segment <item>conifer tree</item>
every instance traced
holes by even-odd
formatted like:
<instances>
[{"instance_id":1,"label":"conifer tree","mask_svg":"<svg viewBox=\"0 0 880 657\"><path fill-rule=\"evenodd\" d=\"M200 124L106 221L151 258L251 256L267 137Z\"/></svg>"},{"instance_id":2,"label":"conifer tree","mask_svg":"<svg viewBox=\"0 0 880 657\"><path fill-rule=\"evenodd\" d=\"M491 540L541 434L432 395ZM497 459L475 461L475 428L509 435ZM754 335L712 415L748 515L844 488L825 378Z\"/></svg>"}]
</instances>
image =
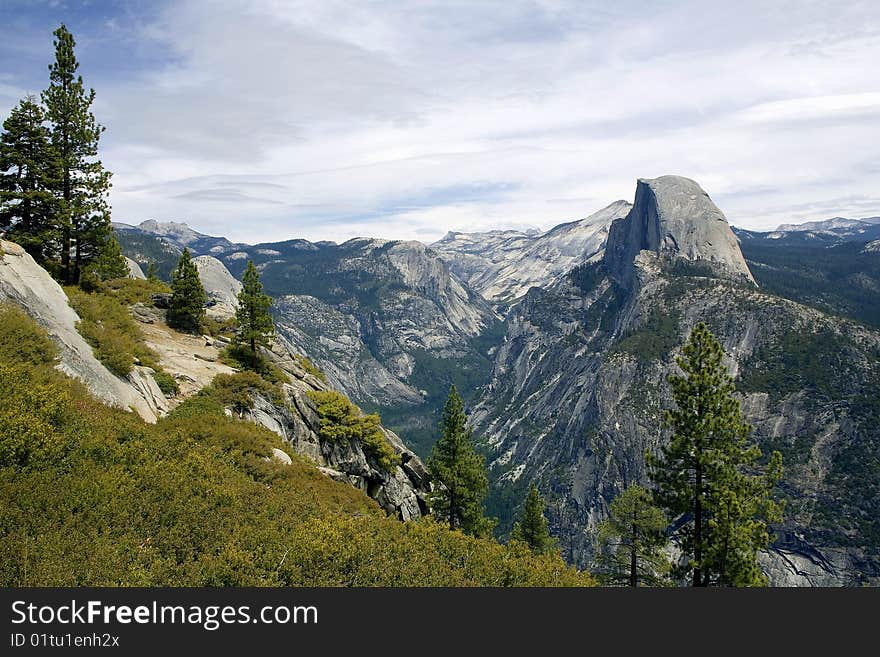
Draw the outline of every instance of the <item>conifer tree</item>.
<instances>
[{"instance_id":1,"label":"conifer tree","mask_svg":"<svg viewBox=\"0 0 880 657\"><path fill-rule=\"evenodd\" d=\"M640 584L654 586L666 584L670 565L663 548L668 541L665 535L667 521L663 511L654 505L650 492L641 486L631 485L611 502L609 517L600 524L598 530L600 579L607 584L636 587Z\"/></svg>"},{"instance_id":2,"label":"conifer tree","mask_svg":"<svg viewBox=\"0 0 880 657\"><path fill-rule=\"evenodd\" d=\"M682 549L687 559L682 575L689 575L693 586L722 585L757 585L765 582L756 563L756 552L768 545L770 538L767 523L781 520L782 507L772 499L771 491L781 476L781 455L775 451L764 469L756 465L762 453L749 439L752 428L743 420L733 381L723 363L724 350L705 325L701 323L694 328L677 362L684 375L670 375L674 407L665 412L665 423L672 428L672 438L658 456L647 455L652 477L657 486L657 498L673 519L684 520L679 531Z\"/></svg>"},{"instance_id":3,"label":"conifer tree","mask_svg":"<svg viewBox=\"0 0 880 657\"><path fill-rule=\"evenodd\" d=\"M13 109L3 124L3 132L0 138L0 229L8 234L9 238L21 244L42 266L53 256L52 248L55 237L53 223L57 207L53 193L57 178L57 162L51 143L49 130L45 125L45 113L33 96L27 96Z\"/></svg>"},{"instance_id":4,"label":"conifer tree","mask_svg":"<svg viewBox=\"0 0 880 657\"><path fill-rule=\"evenodd\" d=\"M199 332L205 313L206 294L200 280L196 265L192 262L191 255L188 249L184 248L171 278L172 298L167 314L168 325L183 331L192 332Z\"/></svg>"},{"instance_id":5,"label":"conifer tree","mask_svg":"<svg viewBox=\"0 0 880 657\"><path fill-rule=\"evenodd\" d=\"M442 435L433 448L427 464L432 477L437 486L431 498L431 509L437 517L448 523L450 529L459 529L468 534L476 536L488 536L494 527L494 521L485 517L484 500L488 490L488 480L484 459L475 449L462 401L454 385L452 385L442 413L441 427Z\"/></svg>"},{"instance_id":6,"label":"conifer tree","mask_svg":"<svg viewBox=\"0 0 880 657\"><path fill-rule=\"evenodd\" d=\"M97 123L90 109L95 96L94 88L86 91L81 76L75 75L79 65L74 53L75 42L72 35L63 24L54 32L55 62L49 66L51 84L41 95L51 127L51 140L57 160L58 176L54 191L59 203L56 217L62 280L69 284L77 284L82 268L97 257L110 231L110 210L107 200L111 175L97 158L99 137L105 128Z\"/></svg>"},{"instance_id":7,"label":"conifer tree","mask_svg":"<svg viewBox=\"0 0 880 657\"><path fill-rule=\"evenodd\" d=\"M98 247L98 254L94 261L83 271L88 271L92 273L100 280L105 281L110 279L127 277L129 273L128 265L122 252L120 244L114 235L111 232Z\"/></svg>"},{"instance_id":8,"label":"conifer tree","mask_svg":"<svg viewBox=\"0 0 880 657\"><path fill-rule=\"evenodd\" d=\"M268 346L274 334L274 323L269 310L272 303L271 297L264 293L259 273L252 261L248 261L242 280L242 289L238 295L238 307L235 314L239 325L239 331L236 337L236 343L250 347L252 357L256 357L258 346Z\"/></svg>"},{"instance_id":9,"label":"conifer tree","mask_svg":"<svg viewBox=\"0 0 880 657\"><path fill-rule=\"evenodd\" d=\"M159 281L158 269L155 261L150 261L147 265L146 276L148 281Z\"/></svg>"},{"instance_id":10,"label":"conifer tree","mask_svg":"<svg viewBox=\"0 0 880 657\"><path fill-rule=\"evenodd\" d=\"M525 542L535 554L542 554L554 551L557 547L557 541L550 535L547 521L544 515L544 502L533 482L529 489L520 518L514 525L511 535L511 539Z\"/></svg>"}]
</instances>

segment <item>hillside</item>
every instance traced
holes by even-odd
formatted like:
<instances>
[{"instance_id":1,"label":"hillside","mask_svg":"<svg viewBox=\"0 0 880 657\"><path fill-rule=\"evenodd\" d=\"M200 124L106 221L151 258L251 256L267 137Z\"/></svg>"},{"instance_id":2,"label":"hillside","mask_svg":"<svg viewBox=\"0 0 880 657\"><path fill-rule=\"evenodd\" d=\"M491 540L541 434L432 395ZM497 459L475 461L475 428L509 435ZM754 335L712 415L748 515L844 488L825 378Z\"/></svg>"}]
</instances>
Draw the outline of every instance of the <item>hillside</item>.
<instances>
[{"instance_id":1,"label":"hillside","mask_svg":"<svg viewBox=\"0 0 880 657\"><path fill-rule=\"evenodd\" d=\"M0 411L0 581L5 586L155 585L160 586L263 586L586 585L593 580L568 567L557 557L537 557L521 546L504 547L492 540L476 540L435 524L430 518L404 523L392 516L418 517L404 501L413 489L409 476L421 476L412 456L387 463L371 452L370 441L331 444L313 431L322 412L304 390L329 390L280 347L272 357L277 371L300 375L274 382L252 373L234 373L215 361L206 344L197 354L204 367L176 373L193 384L186 395L169 400L175 409L151 424L129 410L106 405L60 367L59 357L69 346L40 327L16 297L5 294L0 306ZM168 335L159 310L138 301L132 309L146 328L155 355L171 372L187 346ZM126 283L96 294L94 303L120 304ZM0 277L9 284L9 257L29 258L4 245ZM380 440L394 441L393 434L384 431ZM399 442L390 446L407 457Z\"/></svg>"}]
</instances>

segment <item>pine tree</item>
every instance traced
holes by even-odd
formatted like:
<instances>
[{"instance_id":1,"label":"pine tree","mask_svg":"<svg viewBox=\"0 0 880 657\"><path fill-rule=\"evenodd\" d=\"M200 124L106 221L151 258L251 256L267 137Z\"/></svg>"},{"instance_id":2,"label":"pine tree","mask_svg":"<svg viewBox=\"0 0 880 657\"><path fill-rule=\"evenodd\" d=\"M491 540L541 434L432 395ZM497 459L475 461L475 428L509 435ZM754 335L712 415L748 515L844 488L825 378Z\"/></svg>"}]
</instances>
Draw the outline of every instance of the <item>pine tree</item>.
<instances>
[{"instance_id":1,"label":"pine tree","mask_svg":"<svg viewBox=\"0 0 880 657\"><path fill-rule=\"evenodd\" d=\"M59 248L62 281L71 284L77 283L82 268L97 257L111 229L108 199L111 175L97 158L99 137L105 129L97 123L90 109L95 96L94 89L85 90L82 77L75 74L79 66L74 53L75 42L72 35L63 24L54 32L55 62L49 66L50 84L42 95L51 129L51 139L57 159L58 175L55 193L59 206L56 221L60 237Z\"/></svg>"},{"instance_id":2,"label":"pine tree","mask_svg":"<svg viewBox=\"0 0 880 657\"><path fill-rule=\"evenodd\" d=\"M236 337L236 342L241 345L246 345L250 348L252 357L256 357L258 346L268 346L274 334L274 323L269 310L272 303L271 297L264 293L259 273L252 261L248 261L242 280L242 289L238 295L238 307L235 314L239 325L239 331Z\"/></svg>"},{"instance_id":3,"label":"pine tree","mask_svg":"<svg viewBox=\"0 0 880 657\"><path fill-rule=\"evenodd\" d=\"M600 578L607 584L636 587L640 584L652 586L662 585L668 582L667 576L671 567L663 549L668 541L665 535L667 521L663 511L654 505L650 492L641 486L631 485L611 502L609 517L600 524L598 530Z\"/></svg>"},{"instance_id":4,"label":"pine tree","mask_svg":"<svg viewBox=\"0 0 880 657\"><path fill-rule=\"evenodd\" d=\"M49 130L45 125L45 114L33 96L28 96L14 108L3 124L3 132L0 138L0 229L8 234L9 238L21 244L40 264L45 265L52 255L52 244L55 238L53 222L57 208L52 190L57 180L57 162L51 143Z\"/></svg>"},{"instance_id":5,"label":"pine tree","mask_svg":"<svg viewBox=\"0 0 880 657\"><path fill-rule=\"evenodd\" d=\"M532 483L529 488L520 519L514 525L511 535L511 539L525 542L535 554L542 554L552 552L557 549L557 541L550 535L547 521L544 515L544 501L539 494L536 486Z\"/></svg>"},{"instance_id":6,"label":"pine tree","mask_svg":"<svg viewBox=\"0 0 880 657\"><path fill-rule=\"evenodd\" d=\"M172 298L167 314L167 321L169 326L180 330L194 333L199 331L205 312L206 294L200 280L196 265L192 262L191 255L188 249L184 248L171 278Z\"/></svg>"},{"instance_id":7,"label":"pine tree","mask_svg":"<svg viewBox=\"0 0 880 657\"><path fill-rule=\"evenodd\" d=\"M756 552L768 545L770 538L766 523L780 520L782 507L771 498L771 491L781 476L781 455L775 451L763 471L757 464L762 452L748 441L752 428L743 420L733 381L723 363L724 350L705 325L701 323L694 328L677 362L684 374L669 376L675 407L665 412L665 422L673 431L671 439L658 456L647 455L659 501L673 518L684 520L679 531L682 549L688 560L681 574L690 576L693 586L762 584L764 580L756 564Z\"/></svg>"},{"instance_id":8,"label":"pine tree","mask_svg":"<svg viewBox=\"0 0 880 657\"><path fill-rule=\"evenodd\" d=\"M146 276L148 281L159 281L158 270L155 261L150 261L147 265Z\"/></svg>"},{"instance_id":9,"label":"pine tree","mask_svg":"<svg viewBox=\"0 0 880 657\"><path fill-rule=\"evenodd\" d=\"M84 270L94 274L99 280L104 281L116 278L128 277L129 273L128 265L122 252L120 244L114 235L111 232L98 247L98 254L94 261Z\"/></svg>"},{"instance_id":10,"label":"pine tree","mask_svg":"<svg viewBox=\"0 0 880 657\"><path fill-rule=\"evenodd\" d=\"M441 427L442 435L433 448L427 466L436 485L435 491L431 498L431 508L436 516L448 523L450 529L460 529L464 532L476 536L490 535L495 522L485 517L484 500L488 490L488 480L484 459L475 449L461 398L452 385L442 413Z\"/></svg>"}]
</instances>

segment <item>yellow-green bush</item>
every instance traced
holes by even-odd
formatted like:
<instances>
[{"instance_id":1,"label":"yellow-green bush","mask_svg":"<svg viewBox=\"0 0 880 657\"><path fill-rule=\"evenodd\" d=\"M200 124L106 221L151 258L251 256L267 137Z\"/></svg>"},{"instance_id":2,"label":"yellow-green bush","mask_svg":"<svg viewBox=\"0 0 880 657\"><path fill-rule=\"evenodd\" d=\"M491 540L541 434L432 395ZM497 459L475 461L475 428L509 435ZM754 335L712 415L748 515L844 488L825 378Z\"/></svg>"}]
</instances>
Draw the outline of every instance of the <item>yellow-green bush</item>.
<instances>
[{"instance_id":1,"label":"yellow-green bush","mask_svg":"<svg viewBox=\"0 0 880 657\"><path fill-rule=\"evenodd\" d=\"M139 302L148 305L152 305L152 298L153 294L170 293L172 288L160 280L147 280L124 278L110 279L100 284L99 291L114 298L123 306L129 306Z\"/></svg>"},{"instance_id":2,"label":"yellow-green bush","mask_svg":"<svg viewBox=\"0 0 880 657\"><path fill-rule=\"evenodd\" d=\"M180 391L176 381L162 369L156 353L146 345L142 332L128 310L128 304L138 302L149 303L151 294L167 287L162 282L125 279L113 279L102 284L96 292L88 292L76 287L65 288L71 305L81 318L77 328L86 341L93 347L96 358L115 374L125 377L132 371L136 361L145 366L152 368L155 372L154 378L164 394L173 395Z\"/></svg>"},{"instance_id":3,"label":"yellow-green bush","mask_svg":"<svg viewBox=\"0 0 880 657\"><path fill-rule=\"evenodd\" d=\"M220 352L218 360L227 365L234 368L258 373L263 378L272 383L282 383L289 382L289 376L272 363L260 352L253 353L248 346L233 343L227 346Z\"/></svg>"},{"instance_id":4,"label":"yellow-green bush","mask_svg":"<svg viewBox=\"0 0 880 657\"><path fill-rule=\"evenodd\" d=\"M385 438L380 428L380 417L376 414L363 414L347 397L336 391L309 391L309 395L316 405L320 424L319 435L322 439L336 442L345 441L356 441L360 443L365 453L373 457L382 468L390 470L400 463L400 458Z\"/></svg>"},{"instance_id":5,"label":"yellow-green bush","mask_svg":"<svg viewBox=\"0 0 880 657\"><path fill-rule=\"evenodd\" d=\"M49 337L43 331L34 331L34 322L19 308L8 303L0 303L0 351L8 362L12 362L29 365L37 365L51 363L57 359L57 349Z\"/></svg>"},{"instance_id":6,"label":"yellow-green bush","mask_svg":"<svg viewBox=\"0 0 880 657\"><path fill-rule=\"evenodd\" d=\"M283 403L281 387L266 380L256 373L251 371L243 371L230 374L219 374L214 377L211 384L199 393L203 396L209 396L223 406L240 412L253 408L253 393L259 393L279 404Z\"/></svg>"},{"instance_id":7,"label":"yellow-green bush","mask_svg":"<svg viewBox=\"0 0 880 657\"><path fill-rule=\"evenodd\" d=\"M462 535L429 520L405 524L387 516L361 491L323 476L312 464L294 454L291 466L270 459L272 447L285 449L279 437L258 425L227 418L211 395L198 396L155 425L146 424L135 414L103 406L79 384L53 369L50 363L34 363L30 348L10 353L0 349L0 421L3 459L0 463L0 586L380 585L585 585L593 580L567 567L558 556L537 557L522 549ZM0 322L0 345L8 343L11 331L22 341L37 344L46 337L35 325L24 322L9 330L10 322Z\"/></svg>"},{"instance_id":8,"label":"yellow-green bush","mask_svg":"<svg viewBox=\"0 0 880 657\"><path fill-rule=\"evenodd\" d=\"M303 355L297 355L297 361L306 372L316 377L323 382L326 383L327 381L325 373L313 363L310 359Z\"/></svg>"},{"instance_id":9,"label":"yellow-green bush","mask_svg":"<svg viewBox=\"0 0 880 657\"><path fill-rule=\"evenodd\" d=\"M202 331L206 334L213 337L221 335L232 335L239 324L234 316L224 320L220 320L209 316L205 316L202 321Z\"/></svg>"}]
</instances>

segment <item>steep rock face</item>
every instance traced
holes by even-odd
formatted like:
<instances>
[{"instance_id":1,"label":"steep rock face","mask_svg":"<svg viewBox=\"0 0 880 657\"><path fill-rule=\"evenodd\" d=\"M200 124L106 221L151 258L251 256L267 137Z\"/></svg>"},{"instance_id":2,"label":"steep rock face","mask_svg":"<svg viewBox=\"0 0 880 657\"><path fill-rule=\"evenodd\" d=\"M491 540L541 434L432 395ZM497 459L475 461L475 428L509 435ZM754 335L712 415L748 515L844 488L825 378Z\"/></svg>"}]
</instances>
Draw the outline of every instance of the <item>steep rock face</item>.
<instances>
[{"instance_id":1,"label":"steep rock face","mask_svg":"<svg viewBox=\"0 0 880 657\"><path fill-rule=\"evenodd\" d=\"M871 473L880 445L876 416L880 387L880 332L759 291L745 275L732 275L728 267L683 268L659 249L627 249L633 235L612 228L605 261L584 265L549 289L532 289L507 319L505 340L497 350L492 381L470 418L477 435L486 438L493 489L490 507L507 526L530 481L536 483L546 497L552 530L559 536L566 558L587 566L593 558L595 531L615 496L629 484L646 482L645 449L655 450L668 437L661 424L662 409L672 404L666 377L676 369L673 358L693 326L703 320L721 341L742 397L743 409L763 450L781 449L787 474L780 492L789 502L778 545L762 559L774 583L875 582L880 575L880 502L859 488L875 486L878 473ZM622 272L621 252L631 253L630 276L612 276L610 266ZM703 250L698 257L709 263L738 262L727 253L714 257ZM791 552L806 560L794 569L782 556ZM806 561L818 564L808 578ZM687 205L689 193L671 207ZM672 235L679 235L692 233L686 226ZM660 203L660 215L671 205Z\"/></svg>"},{"instance_id":2,"label":"steep rock face","mask_svg":"<svg viewBox=\"0 0 880 657\"><path fill-rule=\"evenodd\" d=\"M627 201L617 201L582 220L559 225L544 233L523 233L516 231L496 231L485 233L450 233L432 246L449 264L451 270L473 289L497 306L505 306L520 298L533 286L546 287L568 272L571 268L598 255L604 246L609 227L614 220L625 217L632 207Z\"/></svg>"},{"instance_id":3,"label":"steep rock face","mask_svg":"<svg viewBox=\"0 0 880 657\"><path fill-rule=\"evenodd\" d=\"M125 257L126 264L129 272L129 277L133 279L140 280L145 280L146 276L138 263L130 258Z\"/></svg>"},{"instance_id":4,"label":"steep rock face","mask_svg":"<svg viewBox=\"0 0 880 657\"><path fill-rule=\"evenodd\" d=\"M108 404L128 409L132 408L146 420L156 422L158 409L144 398L132 383L116 377L95 358L92 348L77 331L76 325L80 318L68 304L68 299L61 287L19 246L11 242L1 241L0 249L0 300L7 300L19 306L41 326L45 329L59 348L60 358L58 369L83 382L91 392ZM131 374L139 380L142 374L136 371Z\"/></svg>"},{"instance_id":5,"label":"steep rock face","mask_svg":"<svg viewBox=\"0 0 880 657\"><path fill-rule=\"evenodd\" d=\"M352 398L379 406L391 406L397 404L416 406L424 401L419 391L389 369L372 355L362 339L361 326L356 316L344 313L312 296L289 295L275 299L276 330L301 353L307 354L324 372L333 387L343 390ZM409 361L404 357L390 360L389 365L399 373L409 373Z\"/></svg>"},{"instance_id":6,"label":"steep rock face","mask_svg":"<svg viewBox=\"0 0 880 657\"><path fill-rule=\"evenodd\" d=\"M633 207L625 218L614 222L611 227L605 257L605 262L609 272L625 286L630 286L635 273L634 264L639 251L649 251L663 258L680 258L707 265L715 276L754 282L738 244L723 214L695 181L677 176L663 176L655 179L639 179Z\"/></svg>"},{"instance_id":7,"label":"steep rock face","mask_svg":"<svg viewBox=\"0 0 880 657\"><path fill-rule=\"evenodd\" d=\"M198 270L199 277L207 296L207 314L220 319L224 319L234 316L238 305L237 297L242 288L242 284L234 278L222 262L211 256L204 255L193 258L193 262Z\"/></svg>"},{"instance_id":8,"label":"steep rock face","mask_svg":"<svg viewBox=\"0 0 880 657\"><path fill-rule=\"evenodd\" d=\"M401 464L390 471L385 470L366 454L358 441L334 442L323 440L319 437L320 423L315 404L309 395L309 391L328 390L329 386L303 368L290 345L279 339L269 354L272 362L291 377L291 383L284 384L283 389L286 403L282 404L260 395L256 396L254 407L245 413L246 417L272 430L289 443L295 451L315 462L326 475L361 489L378 502L385 511L404 520L416 519L428 512L427 496L431 488L426 468L415 454L405 447L401 440L392 432L382 428L385 438L401 458Z\"/></svg>"}]
</instances>

